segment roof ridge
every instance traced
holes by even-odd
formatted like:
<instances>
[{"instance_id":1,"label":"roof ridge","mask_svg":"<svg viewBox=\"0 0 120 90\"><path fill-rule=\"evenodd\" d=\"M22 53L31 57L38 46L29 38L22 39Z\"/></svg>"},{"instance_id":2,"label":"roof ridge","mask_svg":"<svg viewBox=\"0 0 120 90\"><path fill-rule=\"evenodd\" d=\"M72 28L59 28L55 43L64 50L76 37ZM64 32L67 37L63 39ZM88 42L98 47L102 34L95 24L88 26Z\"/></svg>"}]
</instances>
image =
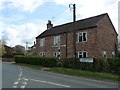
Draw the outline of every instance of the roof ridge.
<instances>
[{"instance_id":1,"label":"roof ridge","mask_svg":"<svg viewBox=\"0 0 120 90\"><path fill-rule=\"evenodd\" d=\"M99 22L104 15L108 15L107 16L109 15L107 13L103 13L103 14L98 15L86 18L79 20L76 21L76 30L82 30L83 29L96 27L98 22ZM54 35L67 32L71 32L72 30L72 23L74 22L69 22L67 23L55 26L48 30L43 31L40 35L35 38L37 38L42 37L40 38L47 36Z\"/></svg>"},{"instance_id":2,"label":"roof ridge","mask_svg":"<svg viewBox=\"0 0 120 90\"><path fill-rule=\"evenodd\" d=\"M101 14L89 17L81 19L76 21L77 22L89 19L102 16L107 15L108 15L108 13L104 13L102 14ZM69 24L73 23L74 22L69 22L67 23L66 23L52 27L51 29L55 27L63 26Z\"/></svg>"}]
</instances>

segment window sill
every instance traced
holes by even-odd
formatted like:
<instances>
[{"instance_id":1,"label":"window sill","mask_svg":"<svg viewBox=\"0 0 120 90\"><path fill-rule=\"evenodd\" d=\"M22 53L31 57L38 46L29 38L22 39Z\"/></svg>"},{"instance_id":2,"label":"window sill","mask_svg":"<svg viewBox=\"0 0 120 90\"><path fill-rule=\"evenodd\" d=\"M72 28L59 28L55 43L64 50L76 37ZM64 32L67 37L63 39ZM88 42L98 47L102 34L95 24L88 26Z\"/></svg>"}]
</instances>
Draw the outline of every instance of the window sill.
<instances>
[{"instance_id":1,"label":"window sill","mask_svg":"<svg viewBox=\"0 0 120 90\"><path fill-rule=\"evenodd\" d=\"M54 45L51 47L66 47L66 45Z\"/></svg>"},{"instance_id":2,"label":"window sill","mask_svg":"<svg viewBox=\"0 0 120 90\"><path fill-rule=\"evenodd\" d=\"M83 41L85 42L75 42L78 43L87 43L87 41Z\"/></svg>"},{"instance_id":3,"label":"window sill","mask_svg":"<svg viewBox=\"0 0 120 90\"><path fill-rule=\"evenodd\" d=\"M45 46L41 46L39 47L43 47Z\"/></svg>"}]
</instances>

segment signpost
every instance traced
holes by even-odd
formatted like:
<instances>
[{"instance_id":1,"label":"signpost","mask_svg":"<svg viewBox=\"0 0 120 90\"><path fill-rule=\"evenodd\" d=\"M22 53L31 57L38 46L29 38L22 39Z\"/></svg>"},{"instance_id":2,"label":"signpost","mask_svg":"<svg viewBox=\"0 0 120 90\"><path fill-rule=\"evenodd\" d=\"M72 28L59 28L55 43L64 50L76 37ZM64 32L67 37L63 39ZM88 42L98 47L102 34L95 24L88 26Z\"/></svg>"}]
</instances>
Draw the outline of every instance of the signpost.
<instances>
[{"instance_id":1,"label":"signpost","mask_svg":"<svg viewBox=\"0 0 120 90\"><path fill-rule=\"evenodd\" d=\"M86 62L93 63L93 58L80 58L80 62Z\"/></svg>"}]
</instances>

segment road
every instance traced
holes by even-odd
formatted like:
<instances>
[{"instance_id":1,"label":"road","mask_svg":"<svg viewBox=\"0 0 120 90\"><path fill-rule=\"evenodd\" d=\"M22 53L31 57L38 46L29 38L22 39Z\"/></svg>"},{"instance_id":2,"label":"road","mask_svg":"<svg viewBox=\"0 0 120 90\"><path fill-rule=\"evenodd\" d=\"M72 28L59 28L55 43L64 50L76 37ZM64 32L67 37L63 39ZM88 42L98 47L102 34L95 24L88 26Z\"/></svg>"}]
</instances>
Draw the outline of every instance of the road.
<instances>
[{"instance_id":1,"label":"road","mask_svg":"<svg viewBox=\"0 0 120 90\"><path fill-rule=\"evenodd\" d=\"M89 79L84 78L76 77L65 75L58 74L50 72L40 70L36 70L26 67L17 65L10 63L3 62L2 65L2 88L118 88L118 84L116 83L104 81L101 81Z\"/></svg>"}]
</instances>

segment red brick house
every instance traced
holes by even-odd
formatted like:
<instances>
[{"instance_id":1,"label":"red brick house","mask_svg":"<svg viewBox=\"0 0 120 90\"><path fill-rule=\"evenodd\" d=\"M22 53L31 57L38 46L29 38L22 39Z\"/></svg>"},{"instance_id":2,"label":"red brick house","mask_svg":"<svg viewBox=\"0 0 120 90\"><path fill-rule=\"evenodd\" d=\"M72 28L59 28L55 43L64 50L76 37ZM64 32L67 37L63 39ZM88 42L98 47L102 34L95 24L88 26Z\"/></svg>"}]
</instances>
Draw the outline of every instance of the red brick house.
<instances>
[{"instance_id":1,"label":"red brick house","mask_svg":"<svg viewBox=\"0 0 120 90\"><path fill-rule=\"evenodd\" d=\"M115 46L118 45L118 41L117 37L118 35L107 13L84 19L76 21L75 23L76 35L76 56L80 58L81 57L111 57L115 55ZM72 57L74 56L73 45L73 22L67 23L62 25L56 26L53 27L53 25L50 20L49 22L48 20L47 29L45 31L36 37L36 54L40 56L51 57L62 57L60 58L67 57Z\"/></svg>"}]
</instances>

